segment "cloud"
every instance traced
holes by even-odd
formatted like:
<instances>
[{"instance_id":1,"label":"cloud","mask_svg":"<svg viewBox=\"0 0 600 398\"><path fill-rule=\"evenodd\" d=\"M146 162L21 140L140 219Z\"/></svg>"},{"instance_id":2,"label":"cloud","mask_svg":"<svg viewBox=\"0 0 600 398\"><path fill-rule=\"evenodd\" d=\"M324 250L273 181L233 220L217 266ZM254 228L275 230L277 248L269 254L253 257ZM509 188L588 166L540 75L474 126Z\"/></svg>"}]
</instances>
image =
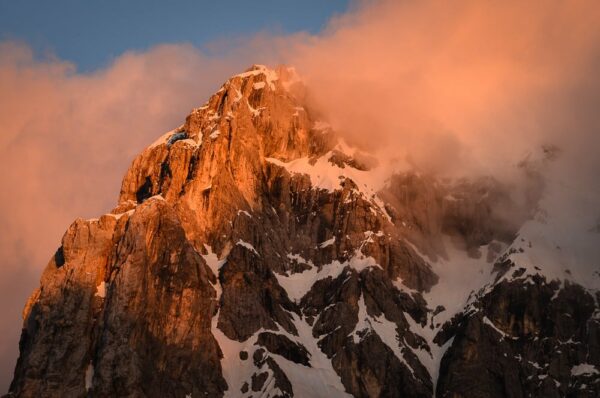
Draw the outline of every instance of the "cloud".
<instances>
[{"instance_id":1,"label":"cloud","mask_svg":"<svg viewBox=\"0 0 600 398\"><path fill-rule=\"evenodd\" d=\"M515 165L529 150L551 142L564 146L567 153L588 140L597 144L598 119L597 104L600 78L597 73L600 57L600 4L592 1L510 1L492 2L470 1L446 2L426 1L364 1L353 11L334 20L323 35L295 44L288 57L307 80L315 102L350 140L366 145L379 144L379 148L388 148L387 158L398 158L426 170L447 174L463 174L469 171L500 174L509 166Z\"/></svg>"},{"instance_id":2,"label":"cloud","mask_svg":"<svg viewBox=\"0 0 600 398\"><path fill-rule=\"evenodd\" d=\"M593 1L439 1L433 0L407 1L360 1L354 10L333 20L323 34L293 43L286 53L289 64L294 64L307 83L311 102L348 141L377 151L381 165L389 171L413 168L443 177L475 177L490 174L503 183L514 202L509 210L498 214L508 225L519 226L539 207L556 217L546 226L548 239L572 248L573 254L565 263L590 275L596 269L600 253L598 238L587 233L600 216L600 155L600 114L598 107L600 100L600 3ZM544 163L544 148L559 148L556 160Z\"/></svg>"}]
</instances>

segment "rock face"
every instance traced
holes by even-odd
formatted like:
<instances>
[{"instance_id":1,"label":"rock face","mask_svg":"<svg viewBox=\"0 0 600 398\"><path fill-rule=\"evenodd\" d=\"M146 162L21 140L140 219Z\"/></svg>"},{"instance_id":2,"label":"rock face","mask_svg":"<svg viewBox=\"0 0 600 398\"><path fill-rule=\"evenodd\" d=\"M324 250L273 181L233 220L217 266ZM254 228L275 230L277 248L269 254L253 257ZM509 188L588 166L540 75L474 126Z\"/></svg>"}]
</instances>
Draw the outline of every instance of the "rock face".
<instances>
[{"instance_id":1,"label":"rock face","mask_svg":"<svg viewBox=\"0 0 600 398\"><path fill-rule=\"evenodd\" d=\"M344 397L465 397L596 396L600 393L600 293L565 279L546 278L542 273L520 267L514 257L519 227L501 217L514 206L504 186L492 179L446 182L411 172L392 176L386 186L378 183L371 172L377 164L348 147L327 124L319 120L302 99L302 87L292 69L255 66L229 80L203 107L193 110L184 123L147 148L133 162L122 183L118 205L112 212L94 220L77 220L70 226L25 309L19 357L9 395L23 397L106 397L110 396L187 397ZM437 293L446 286L434 269L450 257L447 236L463 241L464 257L488 266L486 276L470 296L453 303L456 310L445 309L449 303Z\"/></svg>"},{"instance_id":2,"label":"rock face","mask_svg":"<svg viewBox=\"0 0 600 398\"><path fill-rule=\"evenodd\" d=\"M133 395L176 396L191 392L220 395L227 386L221 374L219 346L211 333L211 319L217 310L217 298L213 284L217 280L204 261L187 240L176 213L162 200L154 199L139 205L132 214L106 215L95 221L77 220L65 234L60 252L64 253L64 263L51 261L43 275L40 289L35 292L24 313L26 322L20 344L22 352L16 371L23 378L16 378L11 388L18 396L85 396L93 384L93 393L102 396L128 396Z\"/></svg>"}]
</instances>

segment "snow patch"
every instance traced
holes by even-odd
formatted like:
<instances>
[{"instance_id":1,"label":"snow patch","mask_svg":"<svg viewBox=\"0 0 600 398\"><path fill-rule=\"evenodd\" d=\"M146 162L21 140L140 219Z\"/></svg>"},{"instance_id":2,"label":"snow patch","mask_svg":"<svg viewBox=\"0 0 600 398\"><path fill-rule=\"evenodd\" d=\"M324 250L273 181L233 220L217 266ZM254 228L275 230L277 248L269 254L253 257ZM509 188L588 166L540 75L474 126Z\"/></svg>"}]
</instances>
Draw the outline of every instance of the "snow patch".
<instances>
[{"instance_id":1,"label":"snow patch","mask_svg":"<svg viewBox=\"0 0 600 398\"><path fill-rule=\"evenodd\" d=\"M132 209L122 213L119 213L115 214L111 213L105 214L116 219L117 220L119 220L122 216L126 214L129 216L130 216L135 212L135 208L133 209Z\"/></svg>"},{"instance_id":2,"label":"snow patch","mask_svg":"<svg viewBox=\"0 0 600 398\"><path fill-rule=\"evenodd\" d=\"M598 291L600 287L600 273L598 273L598 260L600 256L600 236L593 228L598 216L598 203L600 203L600 192L579 187L557 164L552 164L546 174L546 189L539 205L539 209L534 219L527 221L521 228L518 235L510 249L508 258L519 268L525 268L525 273L516 279L524 279L531 275L543 275L549 283L553 280L562 281L567 280L581 285L591 291ZM513 280L510 271L501 279Z\"/></svg>"},{"instance_id":3,"label":"snow patch","mask_svg":"<svg viewBox=\"0 0 600 398\"><path fill-rule=\"evenodd\" d=\"M371 331L375 332L386 346L387 345L393 352L396 357L401 361L414 377L414 370L404 358L404 356L398 336L396 324L386 319L384 315L374 318L370 317L367 312L366 307L362 293L358 301L358 321L352 334L352 337L355 344L359 343L361 339L360 335L365 336Z\"/></svg>"},{"instance_id":4,"label":"snow patch","mask_svg":"<svg viewBox=\"0 0 600 398\"><path fill-rule=\"evenodd\" d=\"M337 238L333 237L332 238L319 244L320 249L321 248L325 248L334 244L336 239Z\"/></svg>"},{"instance_id":5,"label":"snow patch","mask_svg":"<svg viewBox=\"0 0 600 398\"><path fill-rule=\"evenodd\" d=\"M591 375L600 374L600 370L599 372L593 364L584 363L580 364L572 367L571 371L571 375L574 376L587 375Z\"/></svg>"},{"instance_id":6,"label":"snow patch","mask_svg":"<svg viewBox=\"0 0 600 398\"><path fill-rule=\"evenodd\" d=\"M312 266L310 267L314 267L314 262L313 264L312 260L307 260L303 258L300 254L294 254L288 253L287 256L287 258L300 264L306 264Z\"/></svg>"},{"instance_id":7,"label":"snow patch","mask_svg":"<svg viewBox=\"0 0 600 398\"><path fill-rule=\"evenodd\" d=\"M308 324L296 314L292 312L293 322L298 332L298 336L292 335L281 329L280 333L301 344L306 348L310 355L310 368L297 364L277 355L271 355L282 369L290 381L293 387L294 396L301 397L332 398L330 397L352 397L345 390L340 378L334 370L330 360L320 349L317 344L317 340L312 336L312 327Z\"/></svg>"},{"instance_id":8,"label":"snow patch","mask_svg":"<svg viewBox=\"0 0 600 398\"><path fill-rule=\"evenodd\" d=\"M245 381L249 381L253 373L258 370L252 360L252 354L256 348L254 345L257 339L258 334L263 331L262 329L257 332L247 340L242 342L231 340L217 327L220 311L212 318L211 330L223 354L221 361L222 371L228 387L224 395L225 398L236 398L241 396L240 390ZM249 358L246 360L241 360L238 354L242 351L249 352Z\"/></svg>"},{"instance_id":9,"label":"snow patch","mask_svg":"<svg viewBox=\"0 0 600 398\"><path fill-rule=\"evenodd\" d=\"M244 210L238 210L237 215L239 216L241 214L245 215L250 218L252 218L252 215L248 212Z\"/></svg>"},{"instance_id":10,"label":"snow patch","mask_svg":"<svg viewBox=\"0 0 600 398\"><path fill-rule=\"evenodd\" d=\"M271 90L275 90L276 86L275 87L275 82L279 80L279 77L276 71L270 69L263 65L254 65L249 71L239 74L233 77L240 77L243 79L253 76L264 75L266 80L265 82Z\"/></svg>"},{"instance_id":11,"label":"snow patch","mask_svg":"<svg viewBox=\"0 0 600 398\"><path fill-rule=\"evenodd\" d=\"M472 295L484 286L492 281L494 276L492 272L494 261L488 263L485 258L488 251L488 246L480 246L481 258L472 258L466 251L456 248L450 237L444 237L443 242L447 255L447 259L440 258L436 261L431 263L433 271L440 277L437 284L433 286L429 292L423 294L430 308L435 308L440 305L444 306L445 310L435 316L435 325L442 325L464 309ZM418 252L417 248L410 245Z\"/></svg>"},{"instance_id":12,"label":"snow patch","mask_svg":"<svg viewBox=\"0 0 600 398\"><path fill-rule=\"evenodd\" d=\"M88 391L92 388L92 384L94 375L94 367L91 360L86 369L85 376L85 387L86 391Z\"/></svg>"},{"instance_id":13,"label":"snow patch","mask_svg":"<svg viewBox=\"0 0 600 398\"><path fill-rule=\"evenodd\" d=\"M188 139L185 139L178 141L185 145L195 147L199 147L200 145L200 143L199 143L194 140L190 138L186 138Z\"/></svg>"},{"instance_id":14,"label":"snow patch","mask_svg":"<svg viewBox=\"0 0 600 398\"><path fill-rule=\"evenodd\" d=\"M295 273L288 276L275 273L277 279L279 284L287 293L289 298L297 304L302 298L312 287L317 277L318 273L317 268L313 268L300 273Z\"/></svg>"},{"instance_id":15,"label":"snow patch","mask_svg":"<svg viewBox=\"0 0 600 398\"><path fill-rule=\"evenodd\" d=\"M220 268L227 262L227 258L219 259L217 255L212 250L211 246L204 244L204 247L208 254L201 254L201 256L205 261L215 276L218 277Z\"/></svg>"},{"instance_id":16,"label":"snow patch","mask_svg":"<svg viewBox=\"0 0 600 398\"><path fill-rule=\"evenodd\" d=\"M251 244L240 239L239 239L236 245L239 245L244 247L258 256L260 256L259 254Z\"/></svg>"},{"instance_id":17,"label":"snow patch","mask_svg":"<svg viewBox=\"0 0 600 398\"><path fill-rule=\"evenodd\" d=\"M352 258L343 262L336 260L317 268L311 261L306 262L301 256L288 254L288 258L297 258L302 260L306 264L311 265L311 268L300 273L294 273L290 275L283 275L274 273L281 287L287 292L291 300L298 302L308 292L317 281L328 278L336 279L347 268L353 269L359 272L370 267L380 267L373 257L365 256L361 251L357 250Z\"/></svg>"},{"instance_id":18,"label":"snow patch","mask_svg":"<svg viewBox=\"0 0 600 398\"><path fill-rule=\"evenodd\" d=\"M488 326L490 327L504 338L509 338L514 339L514 338L501 330L486 316L484 316L483 319L483 323Z\"/></svg>"},{"instance_id":19,"label":"snow patch","mask_svg":"<svg viewBox=\"0 0 600 398\"><path fill-rule=\"evenodd\" d=\"M105 298L106 294L106 285L105 281L103 281L97 286L95 296L102 298Z\"/></svg>"},{"instance_id":20,"label":"snow patch","mask_svg":"<svg viewBox=\"0 0 600 398\"><path fill-rule=\"evenodd\" d=\"M345 179L349 179L355 183L359 194L367 201L374 205L387 220L392 222L385 208L383 201L378 197L377 192L384 187L388 171L383 168L375 168L368 171L359 170L349 166L341 168L327 160L333 155L331 151L319 158L311 165L312 160L307 157L295 159L289 162L284 162L275 158L264 158L268 162L284 168L291 174L299 174L306 175L310 178L311 184L314 189L321 189L332 192L340 188ZM341 144L337 144L346 151L351 151L340 139Z\"/></svg>"}]
</instances>

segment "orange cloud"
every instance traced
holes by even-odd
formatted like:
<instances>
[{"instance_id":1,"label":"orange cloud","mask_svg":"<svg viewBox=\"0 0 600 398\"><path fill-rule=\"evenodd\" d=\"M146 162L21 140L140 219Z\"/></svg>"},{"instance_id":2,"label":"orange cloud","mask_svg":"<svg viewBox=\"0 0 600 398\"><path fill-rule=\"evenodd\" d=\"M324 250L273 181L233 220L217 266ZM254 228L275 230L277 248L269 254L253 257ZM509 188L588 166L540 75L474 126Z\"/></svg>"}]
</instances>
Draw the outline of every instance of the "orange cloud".
<instances>
[{"instance_id":1,"label":"orange cloud","mask_svg":"<svg viewBox=\"0 0 600 398\"><path fill-rule=\"evenodd\" d=\"M572 101L584 102L589 106L598 93L598 63L600 52L600 3L592 1L456 1L400 1L362 2L356 10L333 21L323 36L296 45L288 56L308 81L315 100L338 128L354 141L365 144L379 143L392 150L388 157L408 158L422 168L438 172L462 174L468 170L497 172L508 164L515 164L530 149L549 141L569 145L568 140L595 138L597 130L589 131L593 123L597 127L597 112L574 107Z\"/></svg>"}]
</instances>

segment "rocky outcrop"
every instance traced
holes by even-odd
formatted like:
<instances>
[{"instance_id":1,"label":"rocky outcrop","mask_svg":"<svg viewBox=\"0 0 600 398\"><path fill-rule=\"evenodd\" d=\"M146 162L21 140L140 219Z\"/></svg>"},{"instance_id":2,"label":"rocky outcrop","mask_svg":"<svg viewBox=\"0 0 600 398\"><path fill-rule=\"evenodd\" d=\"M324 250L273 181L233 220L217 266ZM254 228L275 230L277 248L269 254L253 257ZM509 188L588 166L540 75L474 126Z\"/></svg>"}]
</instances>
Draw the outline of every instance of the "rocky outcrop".
<instances>
[{"instance_id":1,"label":"rocky outcrop","mask_svg":"<svg viewBox=\"0 0 600 398\"><path fill-rule=\"evenodd\" d=\"M332 359L334 368L340 374L346 390L357 396L432 396L432 385L427 371L412 352L412 349L429 349L426 342L411 330L406 317L414 318L418 322L424 323L426 318L425 303L421 296L417 294L413 296L398 291L381 270L364 270L359 273L353 270L346 269L335 279L323 279L316 283L302 301L304 312L310 319L314 318L313 335L319 339L319 345L325 354ZM394 350L403 352L399 358ZM381 338L392 339L385 342Z\"/></svg>"},{"instance_id":2,"label":"rocky outcrop","mask_svg":"<svg viewBox=\"0 0 600 398\"><path fill-rule=\"evenodd\" d=\"M548 282L543 276L535 275L522 280L503 281L481 292L471 308L462 316L454 320L453 343L442 360L438 388L438 397L522 397L533 396L556 397L591 397L600 394L600 375L593 371L586 372L577 370L583 364L591 369L600 368L600 322L596 298L580 286L567 282L562 286L557 282ZM445 339L440 335L440 344Z\"/></svg>"},{"instance_id":3,"label":"rocky outcrop","mask_svg":"<svg viewBox=\"0 0 600 398\"><path fill-rule=\"evenodd\" d=\"M303 345L291 340L285 336L268 332L259 333L256 345L263 346L271 353L279 355L295 363L310 367L310 355Z\"/></svg>"},{"instance_id":4,"label":"rocky outcrop","mask_svg":"<svg viewBox=\"0 0 600 398\"><path fill-rule=\"evenodd\" d=\"M52 260L43 275L41 284L25 314L25 325L21 343L21 355L17 368L11 391L18 396L123 396L141 394L149 396L182 395L200 391L220 395L226 386L220 371L220 350L210 331L211 319L217 309L216 294L213 285L216 279L201 257L187 241L176 213L161 199L152 198L136 208L132 214L106 215L97 220L77 220L64 235L61 251L65 257L62 266Z\"/></svg>"}]
</instances>

